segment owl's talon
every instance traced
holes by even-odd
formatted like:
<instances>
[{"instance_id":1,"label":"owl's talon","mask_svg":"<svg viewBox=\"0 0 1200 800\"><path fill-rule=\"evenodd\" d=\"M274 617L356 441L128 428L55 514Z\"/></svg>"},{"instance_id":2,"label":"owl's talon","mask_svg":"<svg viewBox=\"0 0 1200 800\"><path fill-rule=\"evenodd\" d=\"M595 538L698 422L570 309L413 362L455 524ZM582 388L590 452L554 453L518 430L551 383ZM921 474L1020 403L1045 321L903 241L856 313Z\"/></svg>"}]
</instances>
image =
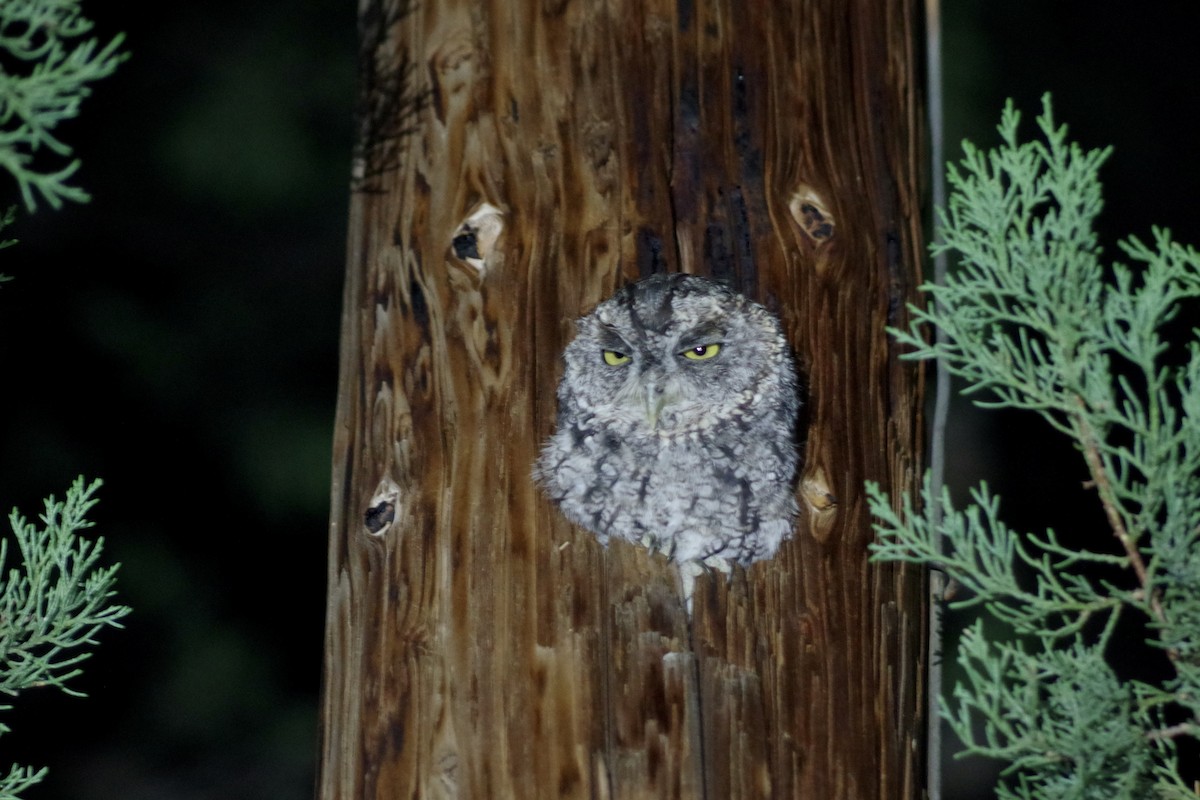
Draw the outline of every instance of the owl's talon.
<instances>
[{"instance_id":1,"label":"owl's talon","mask_svg":"<svg viewBox=\"0 0 1200 800\"><path fill-rule=\"evenodd\" d=\"M662 540L658 537L651 534L647 534L642 537L641 542L642 546L646 548L649 554L653 556L662 551Z\"/></svg>"}]
</instances>

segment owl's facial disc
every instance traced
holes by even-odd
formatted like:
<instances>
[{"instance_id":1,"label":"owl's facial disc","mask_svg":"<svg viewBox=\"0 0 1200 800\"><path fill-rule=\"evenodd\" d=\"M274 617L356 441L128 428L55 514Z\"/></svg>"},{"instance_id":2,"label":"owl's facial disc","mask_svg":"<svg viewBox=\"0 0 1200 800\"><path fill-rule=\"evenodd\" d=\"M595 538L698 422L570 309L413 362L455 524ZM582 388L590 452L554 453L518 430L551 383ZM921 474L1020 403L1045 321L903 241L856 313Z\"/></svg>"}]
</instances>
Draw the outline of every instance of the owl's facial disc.
<instances>
[{"instance_id":1,"label":"owl's facial disc","mask_svg":"<svg viewBox=\"0 0 1200 800\"><path fill-rule=\"evenodd\" d=\"M709 428L724 408L743 402L744 381L733 379L741 373L729 366L754 355L753 343L733 343L729 320L708 318L709 308L691 309L689 325L655 314L656 309L637 307L633 325L622 326L615 310L603 304L587 324L594 326L582 341L588 341L587 351L579 350L590 370L598 368L597 381L603 388L595 398L599 412L606 417L669 437L692 433Z\"/></svg>"}]
</instances>

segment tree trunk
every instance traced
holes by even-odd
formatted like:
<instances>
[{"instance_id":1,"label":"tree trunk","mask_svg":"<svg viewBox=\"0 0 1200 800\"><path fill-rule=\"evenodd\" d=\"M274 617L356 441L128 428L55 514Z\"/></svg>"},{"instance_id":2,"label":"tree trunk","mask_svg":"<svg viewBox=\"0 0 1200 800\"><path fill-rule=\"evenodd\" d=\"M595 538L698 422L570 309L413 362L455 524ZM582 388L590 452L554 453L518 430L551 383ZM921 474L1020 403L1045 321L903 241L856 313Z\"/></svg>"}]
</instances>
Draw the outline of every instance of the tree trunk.
<instances>
[{"instance_id":1,"label":"tree trunk","mask_svg":"<svg viewBox=\"0 0 1200 800\"><path fill-rule=\"evenodd\" d=\"M901 324L919 274L921 126L916 0L642 0L361 0L362 90L350 227L336 436L319 793L322 798L803 798L810 800L919 797L922 782L924 581L913 569L867 562L872 530L861 485L872 478L898 494L913 490L919 463L921 380L917 367L899 361L884 326ZM626 282L659 270L719 276L781 314L806 381L799 528L775 559L697 582L693 618L689 620L667 560L623 543L605 547L564 520L530 481L531 465L554 424L555 389L573 320Z\"/></svg>"}]
</instances>

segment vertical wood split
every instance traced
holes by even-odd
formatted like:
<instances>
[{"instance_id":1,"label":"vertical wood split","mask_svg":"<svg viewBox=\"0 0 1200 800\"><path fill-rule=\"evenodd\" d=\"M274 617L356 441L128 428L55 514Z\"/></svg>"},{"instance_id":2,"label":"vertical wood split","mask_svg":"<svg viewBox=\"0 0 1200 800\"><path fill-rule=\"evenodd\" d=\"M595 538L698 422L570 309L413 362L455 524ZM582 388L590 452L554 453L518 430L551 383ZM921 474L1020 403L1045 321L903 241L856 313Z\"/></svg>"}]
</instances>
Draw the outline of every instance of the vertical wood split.
<instances>
[{"instance_id":1,"label":"vertical wood split","mask_svg":"<svg viewBox=\"0 0 1200 800\"><path fill-rule=\"evenodd\" d=\"M868 564L870 526L861 484L874 478L898 494L914 489L920 457L921 374L899 360L883 330L911 298L921 270L920 107L915 0L754 0L513 0L509 2L361 0L362 88L350 220L335 450L319 795L323 798L919 798L924 624L922 578L906 566ZM803 426L802 518L794 538L773 561L697 581L693 622L688 622L668 562L620 542L606 549L564 521L531 484L530 467L554 420L554 393L572 321L624 283L651 272L677 270L719 276L780 313L807 381Z\"/></svg>"}]
</instances>

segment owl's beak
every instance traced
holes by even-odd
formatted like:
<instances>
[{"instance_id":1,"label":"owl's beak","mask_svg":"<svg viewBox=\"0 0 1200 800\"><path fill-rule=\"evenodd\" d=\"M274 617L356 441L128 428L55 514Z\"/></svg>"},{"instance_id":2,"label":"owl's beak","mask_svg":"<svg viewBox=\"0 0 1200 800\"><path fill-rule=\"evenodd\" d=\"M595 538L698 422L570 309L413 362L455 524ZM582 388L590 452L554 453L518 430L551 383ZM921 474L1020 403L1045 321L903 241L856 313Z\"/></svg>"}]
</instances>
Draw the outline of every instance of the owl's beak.
<instances>
[{"instance_id":1,"label":"owl's beak","mask_svg":"<svg viewBox=\"0 0 1200 800\"><path fill-rule=\"evenodd\" d=\"M660 415L668 400L663 386L656 383L652 383L646 387L646 404L647 422L650 428L657 428Z\"/></svg>"}]
</instances>

